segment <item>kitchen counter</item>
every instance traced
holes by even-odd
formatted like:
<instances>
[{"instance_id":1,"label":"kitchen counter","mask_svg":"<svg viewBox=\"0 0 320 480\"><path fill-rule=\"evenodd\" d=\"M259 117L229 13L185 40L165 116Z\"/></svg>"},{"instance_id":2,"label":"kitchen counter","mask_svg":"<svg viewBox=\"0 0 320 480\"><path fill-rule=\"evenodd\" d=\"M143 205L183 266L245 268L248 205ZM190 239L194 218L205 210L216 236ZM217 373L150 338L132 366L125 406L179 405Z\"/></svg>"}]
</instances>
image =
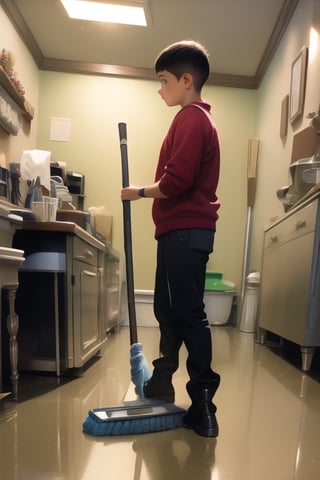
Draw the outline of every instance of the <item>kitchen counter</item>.
<instances>
[{"instance_id":1,"label":"kitchen counter","mask_svg":"<svg viewBox=\"0 0 320 480\"><path fill-rule=\"evenodd\" d=\"M2 220L6 221L0 224L0 245L11 247L11 239L7 239L3 240L2 236L3 230L7 231L9 227L13 234L16 228L27 230L38 231L66 232L77 236L100 250L104 250L106 245L74 222L59 221L51 222L29 221L22 220L23 218L16 214L12 214L11 211L31 211L25 208L21 208L2 199L0 199L0 222Z\"/></svg>"},{"instance_id":2,"label":"kitchen counter","mask_svg":"<svg viewBox=\"0 0 320 480\"><path fill-rule=\"evenodd\" d=\"M269 231L268 230L284 220L286 218L290 216L296 212L300 210L320 197L320 183L312 187L308 193L304 196L291 208L285 213L282 215L276 218L265 227L265 231Z\"/></svg>"},{"instance_id":3,"label":"kitchen counter","mask_svg":"<svg viewBox=\"0 0 320 480\"><path fill-rule=\"evenodd\" d=\"M14 391L17 396L18 370L55 371L58 376L70 368L75 375L81 374L83 365L94 355L98 353L110 332L116 327L119 319L119 257L108 242L103 242L72 221L57 221L53 222L27 221L23 212L30 213L29 209L20 208L0 198L0 246L11 247L24 251L23 265L16 265L16 274L15 290L19 284L15 301L17 316L12 308L15 291L10 290L10 312L8 305L3 305L9 332L4 331L4 341L13 346L14 355L11 378L14 378ZM5 354L4 361L5 372L9 372L11 359ZM16 337L19 324L19 356Z\"/></svg>"},{"instance_id":4,"label":"kitchen counter","mask_svg":"<svg viewBox=\"0 0 320 480\"><path fill-rule=\"evenodd\" d=\"M60 221L50 222L28 221L24 218L31 210L18 207L0 198L0 246L22 250L24 255L19 262L11 263L14 268L7 279L2 278L9 270L8 261L0 273L0 286L8 290L8 302L3 302L1 313L6 318L7 330L3 321L2 331L4 344L9 346L10 354L0 351L0 392L1 384L2 361L6 378L11 374L14 395L17 399L19 370L48 371L55 371L57 376L70 369L77 375L81 374L84 364L100 350L108 335L118 325L120 304L119 291L119 256L112 248L109 242L103 242L72 221ZM19 346L16 340L19 326Z\"/></svg>"},{"instance_id":5,"label":"kitchen counter","mask_svg":"<svg viewBox=\"0 0 320 480\"><path fill-rule=\"evenodd\" d=\"M52 222L43 222L23 221L22 229L14 234L13 247L25 250L26 261L19 272L20 287L17 293L16 309L20 319L19 366L20 370L55 371L58 376L70 368L74 374L81 373L83 365L98 352L107 337L104 325L104 303L103 299L105 277L104 258L106 254L106 245L73 222L58 221Z\"/></svg>"}]
</instances>

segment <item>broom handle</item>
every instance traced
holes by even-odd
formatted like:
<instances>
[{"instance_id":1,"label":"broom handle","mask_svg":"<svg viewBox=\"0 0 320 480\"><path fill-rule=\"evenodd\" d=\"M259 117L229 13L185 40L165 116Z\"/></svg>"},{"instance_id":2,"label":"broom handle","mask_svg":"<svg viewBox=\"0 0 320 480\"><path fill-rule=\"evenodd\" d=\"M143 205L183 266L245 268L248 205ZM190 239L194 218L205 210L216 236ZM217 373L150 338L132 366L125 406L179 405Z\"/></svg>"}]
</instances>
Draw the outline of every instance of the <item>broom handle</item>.
<instances>
[{"instance_id":1,"label":"broom handle","mask_svg":"<svg viewBox=\"0 0 320 480\"><path fill-rule=\"evenodd\" d=\"M254 205L256 190L257 165L259 149L259 138L251 138L248 143L247 177L247 218L245 242L243 260L242 274L239 315L241 316L242 309L245 293L246 280L248 273L251 241L252 219L252 210Z\"/></svg>"},{"instance_id":2,"label":"broom handle","mask_svg":"<svg viewBox=\"0 0 320 480\"><path fill-rule=\"evenodd\" d=\"M127 293L128 306L129 320L130 340L131 345L138 342L137 337L137 327L135 306L134 287L133 262L132 249L131 218L131 214L130 201L124 199L123 204L123 219L124 239L125 261L126 265ZM127 132L126 123L118 123L121 155L122 177L122 188L129 186L129 172L128 165L127 142Z\"/></svg>"}]
</instances>

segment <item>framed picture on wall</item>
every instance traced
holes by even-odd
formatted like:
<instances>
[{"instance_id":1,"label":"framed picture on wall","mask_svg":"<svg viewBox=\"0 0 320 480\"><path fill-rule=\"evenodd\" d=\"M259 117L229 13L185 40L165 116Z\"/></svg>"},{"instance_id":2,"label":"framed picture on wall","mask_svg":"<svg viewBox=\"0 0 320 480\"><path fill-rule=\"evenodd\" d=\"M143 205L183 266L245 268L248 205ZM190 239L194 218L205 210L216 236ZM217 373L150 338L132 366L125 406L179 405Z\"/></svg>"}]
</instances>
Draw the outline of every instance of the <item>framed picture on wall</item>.
<instances>
[{"instance_id":1,"label":"framed picture on wall","mask_svg":"<svg viewBox=\"0 0 320 480\"><path fill-rule=\"evenodd\" d=\"M292 64L291 71L290 101L290 120L292 124L303 112L305 92L306 76L307 70L308 50L306 46L304 46L299 53L295 59Z\"/></svg>"}]
</instances>

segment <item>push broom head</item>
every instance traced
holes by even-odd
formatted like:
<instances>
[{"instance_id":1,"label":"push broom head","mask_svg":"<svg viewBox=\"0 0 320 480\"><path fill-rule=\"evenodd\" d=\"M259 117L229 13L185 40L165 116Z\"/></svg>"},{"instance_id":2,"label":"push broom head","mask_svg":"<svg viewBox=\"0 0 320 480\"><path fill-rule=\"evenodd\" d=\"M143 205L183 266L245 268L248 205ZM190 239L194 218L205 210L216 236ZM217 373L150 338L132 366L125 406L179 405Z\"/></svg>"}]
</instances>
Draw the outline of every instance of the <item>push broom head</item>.
<instances>
[{"instance_id":1,"label":"push broom head","mask_svg":"<svg viewBox=\"0 0 320 480\"><path fill-rule=\"evenodd\" d=\"M185 409L170 403L160 403L157 405L154 404L150 405L146 404L128 408L127 406L122 407L102 408L90 410L88 416L83 425L83 433L96 436L111 436L150 433L170 430L183 427L183 418L186 413Z\"/></svg>"}]
</instances>

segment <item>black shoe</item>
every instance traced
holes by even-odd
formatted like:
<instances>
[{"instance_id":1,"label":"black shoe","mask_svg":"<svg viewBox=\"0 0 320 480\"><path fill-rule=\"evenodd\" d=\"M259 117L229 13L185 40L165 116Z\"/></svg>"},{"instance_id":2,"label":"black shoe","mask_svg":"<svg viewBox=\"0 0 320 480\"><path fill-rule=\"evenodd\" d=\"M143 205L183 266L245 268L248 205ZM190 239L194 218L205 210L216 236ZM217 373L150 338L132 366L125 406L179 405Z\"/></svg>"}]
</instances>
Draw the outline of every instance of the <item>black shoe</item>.
<instances>
[{"instance_id":1,"label":"black shoe","mask_svg":"<svg viewBox=\"0 0 320 480\"><path fill-rule=\"evenodd\" d=\"M217 437L219 433L219 427L216 419L215 412L215 408L212 403L199 403L201 404L191 406L184 417L183 422L184 427L194 430L198 435L206 437Z\"/></svg>"},{"instance_id":2,"label":"black shoe","mask_svg":"<svg viewBox=\"0 0 320 480\"><path fill-rule=\"evenodd\" d=\"M155 378L153 375L148 381L144 383L144 394L146 398L155 398L159 400L162 400L169 403L174 403L175 399L175 393L174 388L171 381Z\"/></svg>"}]
</instances>

